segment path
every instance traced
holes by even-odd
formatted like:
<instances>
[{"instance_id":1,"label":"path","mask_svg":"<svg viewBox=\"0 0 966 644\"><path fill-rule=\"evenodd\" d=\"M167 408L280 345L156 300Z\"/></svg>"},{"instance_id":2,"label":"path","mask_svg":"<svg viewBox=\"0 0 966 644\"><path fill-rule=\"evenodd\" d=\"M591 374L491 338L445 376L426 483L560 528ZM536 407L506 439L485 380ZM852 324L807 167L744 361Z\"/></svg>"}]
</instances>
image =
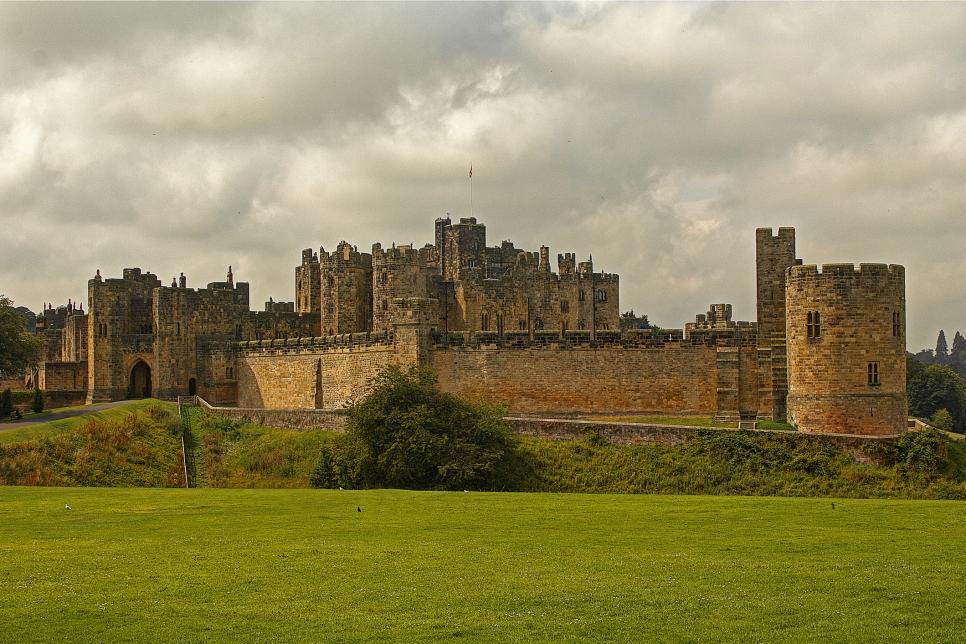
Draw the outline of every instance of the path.
<instances>
[{"instance_id":1,"label":"path","mask_svg":"<svg viewBox=\"0 0 966 644\"><path fill-rule=\"evenodd\" d=\"M100 403L75 408L51 414L44 415L36 419L25 419L20 421L0 423L0 431L29 426L91 413L131 402L130 400Z\"/></svg>"}]
</instances>

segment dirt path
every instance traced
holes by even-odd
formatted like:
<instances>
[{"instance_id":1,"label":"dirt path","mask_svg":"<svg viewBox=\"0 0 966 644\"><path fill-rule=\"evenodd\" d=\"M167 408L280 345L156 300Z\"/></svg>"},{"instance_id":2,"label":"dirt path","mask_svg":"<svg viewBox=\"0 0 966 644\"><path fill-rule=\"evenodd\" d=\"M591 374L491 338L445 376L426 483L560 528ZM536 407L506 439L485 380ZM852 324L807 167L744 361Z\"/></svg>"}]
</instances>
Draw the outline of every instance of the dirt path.
<instances>
[{"instance_id":1,"label":"dirt path","mask_svg":"<svg viewBox=\"0 0 966 644\"><path fill-rule=\"evenodd\" d=\"M90 413L114 407L131 401L114 401L116 402L99 403L76 408L42 416L36 419L25 419L20 421L0 423L0 431L34 425Z\"/></svg>"}]
</instances>

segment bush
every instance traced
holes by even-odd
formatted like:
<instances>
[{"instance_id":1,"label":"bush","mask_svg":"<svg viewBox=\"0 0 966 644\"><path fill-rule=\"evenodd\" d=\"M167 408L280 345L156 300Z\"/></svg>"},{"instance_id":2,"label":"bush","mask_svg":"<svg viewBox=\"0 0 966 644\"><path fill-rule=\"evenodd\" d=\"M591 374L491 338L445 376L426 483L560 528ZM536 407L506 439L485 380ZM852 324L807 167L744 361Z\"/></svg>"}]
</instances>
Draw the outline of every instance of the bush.
<instances>
[{"instance_id":1,"label":"bush","mask_svg":"<svg viewBox=\"0 0 966 644\"><path fill-rule=\"evenodd\" d=\"M919 431L907 431L900 435L895 444L891 460L900 469L913 474L931 475L939 472L945 461L943 436L935 430L928 429Z\"/></svg>"},{"instance_id":2,"label":"bush","mask_svg":"<svg viewBox=\"0 0 966 644\"><path fill-rule=\"evenodd\" d=\"M12 393L10 389L6 388L0 395L0 418L5 418L9 417L13 410L13 404Z\"/></svg>"},{"instance_id":3,"label":"bush","mask_svg":"<svg viewBox=\"0 0 966 644\"><path fill-rule=\"evenodd\" d=\"M369 454L364 444L352 435L345 435L336 440L333 444L323 445L320 455L319 460L310 478L311 487L322 488L359 488L366 487L366 471L371 468Z\"/></svg>"},{"instance_id":4,"label":"bush","mask_svg":"<svg viewBox=\"0 0 966 644\"><path fill-rule=\"evenodd\" d=\"M954 426L953 418L949 411L945 408L941 408L932 416L931 424L936 428L945 431L952 431Z\"/></svg>"},{"instance_id":5,"label":"bush","mask_svg":"<svg viewBox=\"0 0 966 644\"><path fill-rule=\"evenodd\" d=\"M44 409L44 399L42 391L38 388L35 388L31 408L34 413L41 413Z\"/></svg>"},{"instance_id":6,"label":"bush","mask_svg":"<svg viewBox=\"0 0 966 644\"><path fill-rule=\"evenodd\" d=\"M371 393L348 410L347 433L323 451L311 482L318 487L350 487L381 486L411 489L487 489L496 486L496 474L509 456L514 444L510 431L502 417L502 409L488 405L472 403L439 391L433 373L417 366L405 371L393 366L379 376Z\"/></svg>"}]
</instances>

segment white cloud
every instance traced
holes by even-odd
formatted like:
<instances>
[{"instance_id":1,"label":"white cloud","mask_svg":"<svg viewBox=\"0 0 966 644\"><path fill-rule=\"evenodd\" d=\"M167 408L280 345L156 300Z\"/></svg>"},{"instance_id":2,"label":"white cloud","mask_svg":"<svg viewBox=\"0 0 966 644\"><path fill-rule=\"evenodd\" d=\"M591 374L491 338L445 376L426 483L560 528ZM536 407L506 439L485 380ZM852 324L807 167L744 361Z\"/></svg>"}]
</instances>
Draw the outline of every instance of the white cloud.
<instances>
[{"instance_id":1,"label":"white cloud","mask_svg":"<svg viewBox=\"0 0 966 644\"><path fill-rule=\"evenodd\" d=\"M911 347L931 345L938 327L966 329L962 218L966 204L966 48L966 6L944 4L412 4L208 4L0 4L0 224L7 233L0 257L0 289L29 307L83 296L87 278L99 267L106 276L138 263L167 279L185 269L193 286L221 278L228 263L253 286L253 301L293 298L293 268L303 247L333 246L343 237L365 249L374 241L423 244L432 238L432 219L448 210L461 217L468 209L466 170L474 162L475 214L488 224L492 243L511 237L520 246L593 254L596 266L622 275L622 306L645 311L662 326L681 325L712 302L733 301L738 317L754 318L754 227L797 225L800 255L809 261L894 261L907 265Z\"/></svg>"}]
</instances>

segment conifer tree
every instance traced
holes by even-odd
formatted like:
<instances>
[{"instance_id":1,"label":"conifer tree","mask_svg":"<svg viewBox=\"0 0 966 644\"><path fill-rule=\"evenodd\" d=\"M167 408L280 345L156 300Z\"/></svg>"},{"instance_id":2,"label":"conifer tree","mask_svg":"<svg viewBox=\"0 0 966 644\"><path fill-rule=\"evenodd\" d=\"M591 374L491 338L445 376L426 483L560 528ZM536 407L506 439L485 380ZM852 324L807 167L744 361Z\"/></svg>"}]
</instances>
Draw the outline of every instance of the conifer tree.
<instances>
[{"instance_id":1,"label":"conifer tree","mask_svg":"<svg viewBox=\"0 0 966 644\"><path fill-rule=\"evenodd\" d=\"M947 342L945 337L944 330L941 329L938 336L935 354L936 363L940 364L944 364L948 362L949 352Z\"/></svg>"}]
</instances>

